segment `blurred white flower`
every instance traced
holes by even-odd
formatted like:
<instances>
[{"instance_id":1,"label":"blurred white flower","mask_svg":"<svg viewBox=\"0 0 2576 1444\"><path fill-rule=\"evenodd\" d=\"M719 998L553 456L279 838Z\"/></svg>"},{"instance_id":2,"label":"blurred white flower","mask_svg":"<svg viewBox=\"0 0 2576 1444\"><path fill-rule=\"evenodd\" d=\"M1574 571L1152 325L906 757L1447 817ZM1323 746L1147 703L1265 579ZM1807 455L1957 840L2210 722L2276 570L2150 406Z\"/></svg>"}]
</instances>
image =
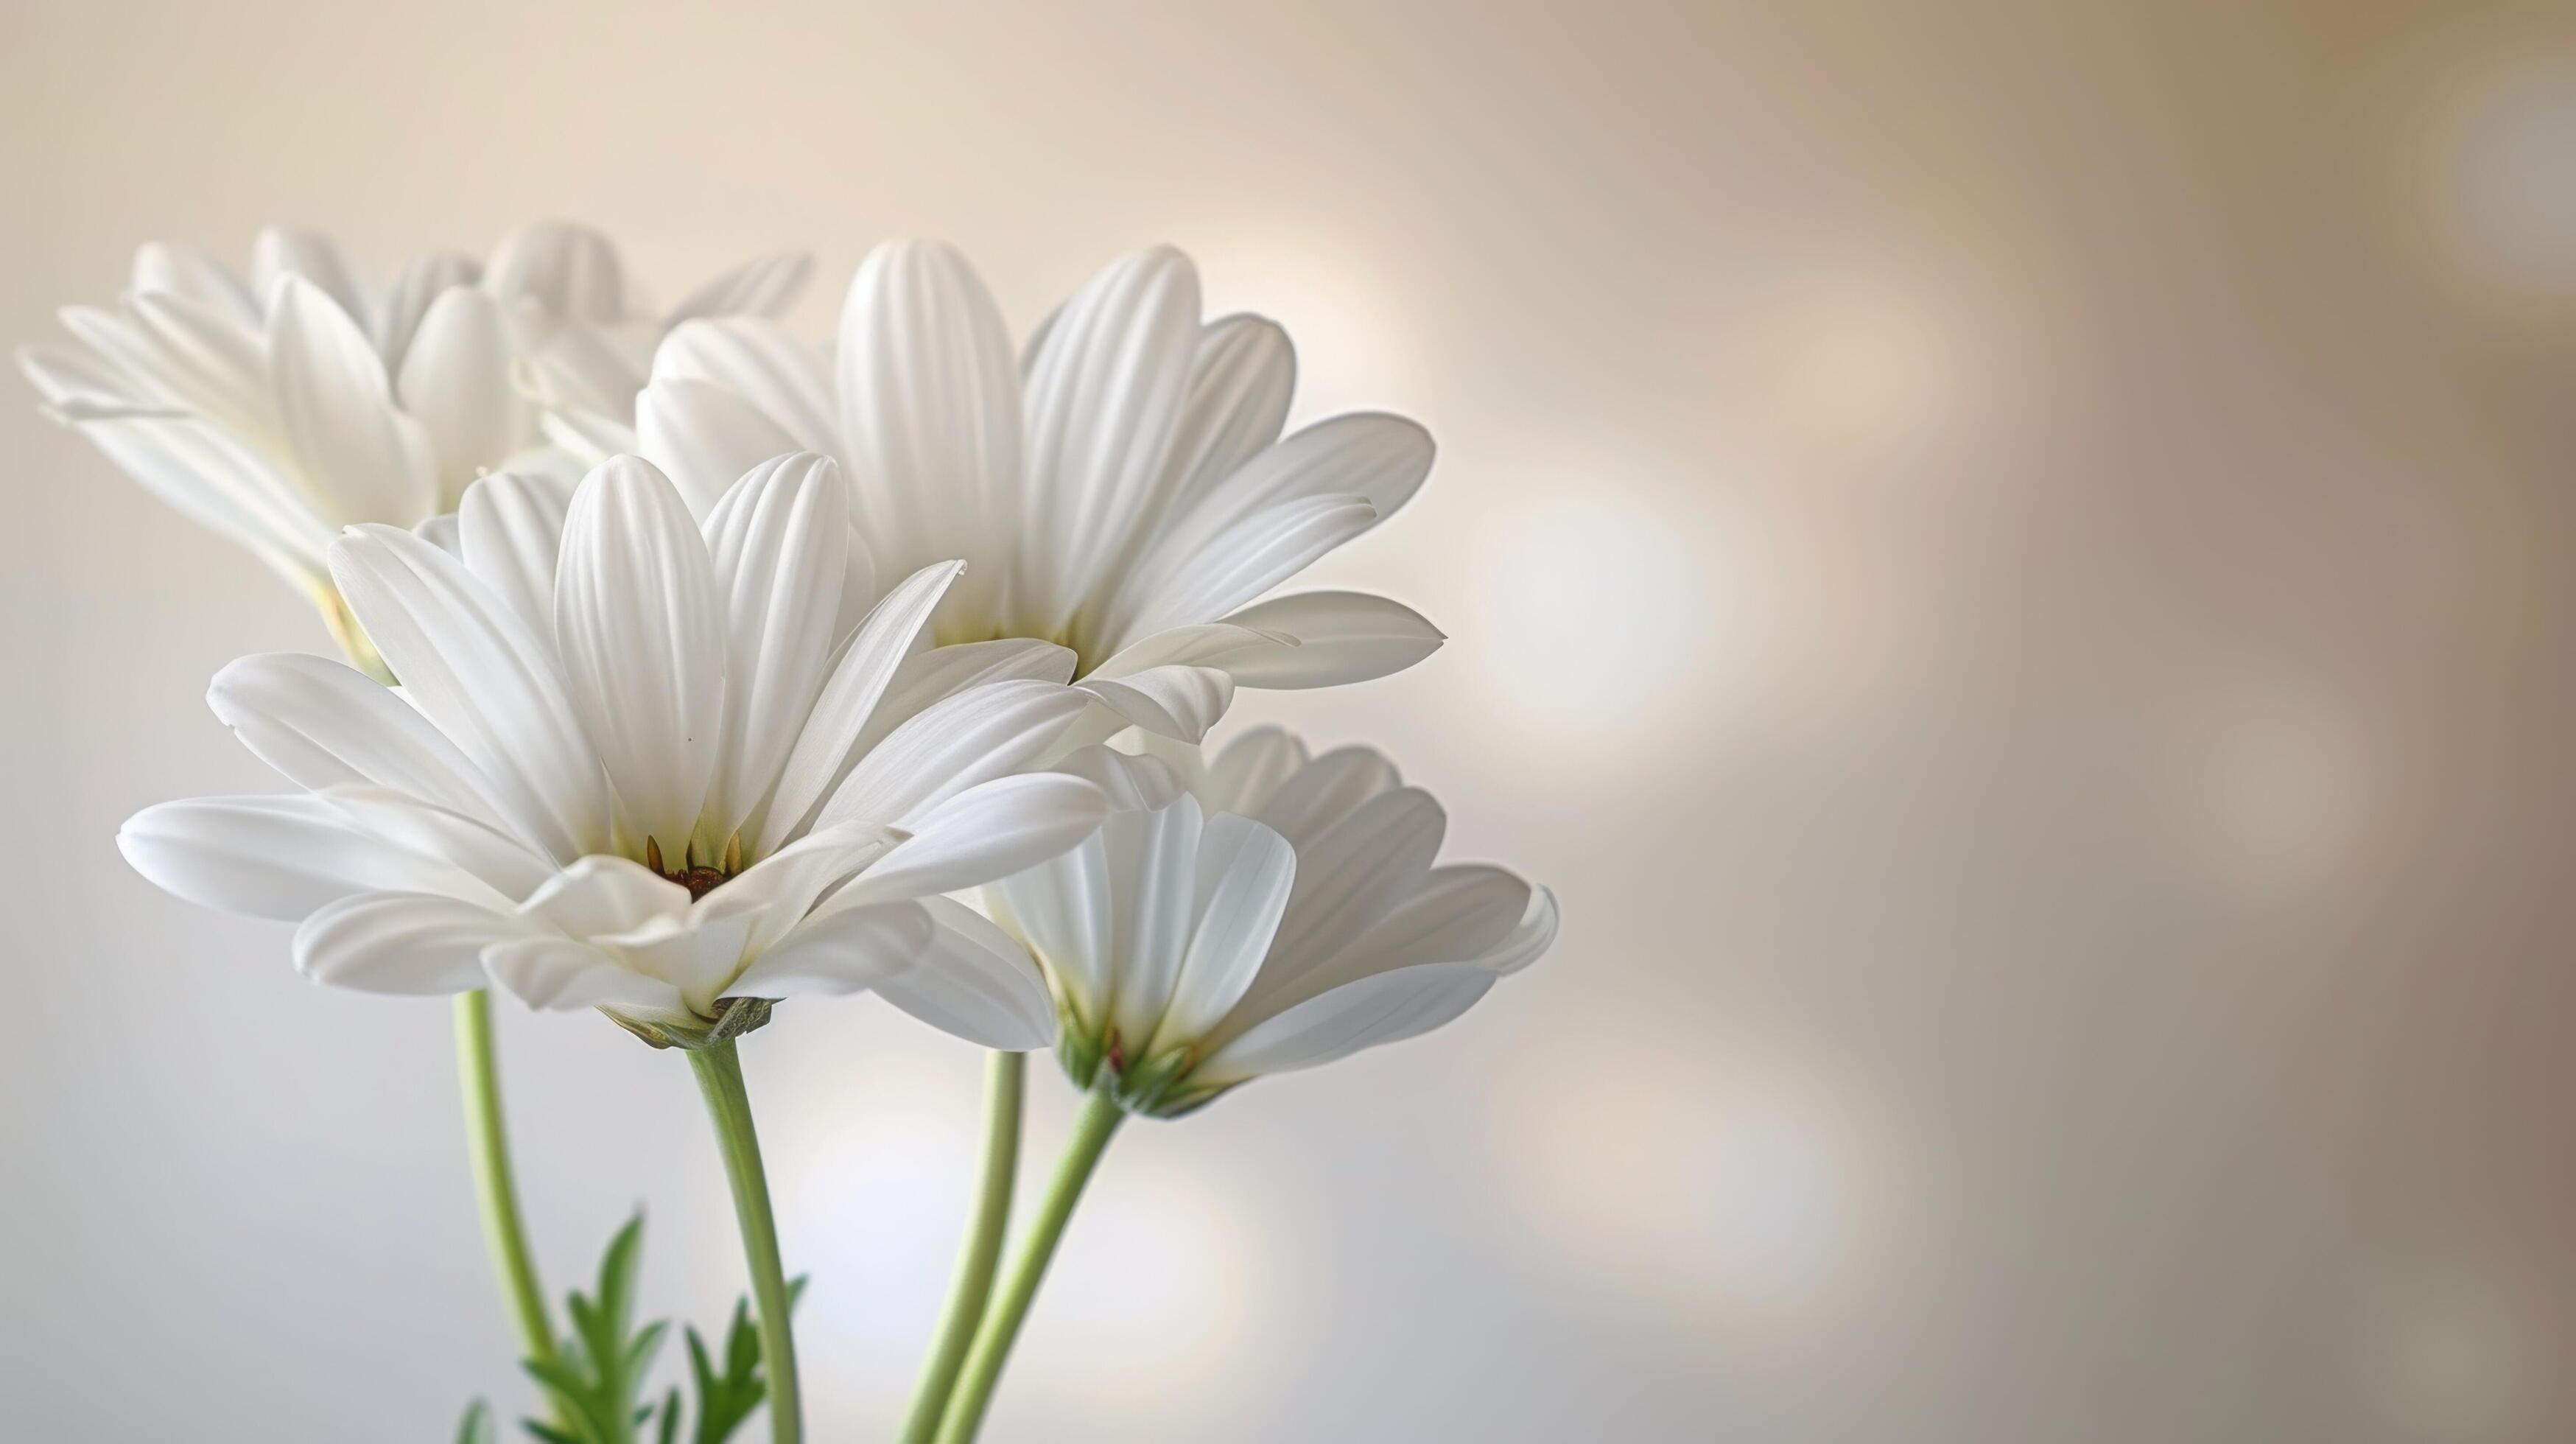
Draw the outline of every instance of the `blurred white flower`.
<instances>
[{"instance_id":1,"label":"blurred white flower","mask_svg":"<svg viewBox=\"0 0 2576 1444\"><path fill-rule=\"evenodd\" d=\"M213 259L174 243L144 245L115 309L71 305L60 316L80 345L22 347L17 358L51 413L82 431L122 470L189 517L244 545L330 608L325 554L340 527L372 521L408 527L453 509L466 486L485 471L533 464L520 455L541 442L529 363L543 356L554 394L571 388L590 405L626 412L641 381L641 360L670 325L695 316L781 310L801 288L810 264L802 255L757 260L700 288L667 314L648 314L633 293L614 245L589 229L548 222L513 233L486 262L446 251L416 256L383 288L365 284L354 261L325 235L275 227L257 237L247 282Z\"/></svg>"},{"instance_id":2,"label":"blurred white flower","mask_svg":"<svg viewBox=\"0 0 2576 1444\"><path fill-rule=\"evenodd\" d=\"M662 466L701 507L748 464L798 448L841 457L884 575L955 556L971 564L934 623L943 643L1028 639L1057 647L1063 673L1099 697L1091 741L1129 725L1194 743L1224 711L1236 685L1301 689L1364 680L1405 668L1435 650L1443 636L1413 610L1381 597L1340 591L1258 599L1404 504L1425 479L1434 450L1421 426L1393 414L1344 414L1280 438L1295 378L1294 350L1280 326L1251 314L1201 322L1198 275L1183 254L1161 247L1119 259L1057 309L1031 342L1024 372L990 293L964 257L944 244L893 241L872 252L853 279L832 355L757 317L705 318L678 325L658 349L630 431L599 411L562 416L603 452L632 449Z\"/></svg>"},{"instance_id":3,"label":"blurred white flower","mask_svg":"<svg viewBox=\"0 0 2576 1444\"><path fill-rule=\"evenodd\" d=\"M613 458L569 492L547 478L496 473L465 493L454 554L412 532L357 526L329 549L332 578L403 684L397 692L340 663L303 655L250 656L218 675L209 700L220 718L304 793L204 799L150 807L125 824L119 846L144 876L187 900L252 915L298 920L297 965L317 981L386 993L450 993L497 982L536 1008L601 1007L655 1041L690 1041L726 1014L719 1000L861 990L913 967L934 934L922 898L1014 873L1087 837L1107 808L1095 786L1063 774L1013 775L1048 754L1089 705L1084 693L1026 678L983 685L976 666L914 645L960 564L930 565L895 586L853 630L839 623L851 544L847 491L829 458L791 454L752 469L698 523L668 480L640 459ZM907 997L992 1047L1038 1047L1049 1032L1043 984L1024 960L1015 980L983 961L970 977L907 977Z\"/></svg>"},{"instance_id":4,"label":"blurred white flower","mask_svg":"<svg viewBox=\"0 0 2576 1444\"><path fill-rule=\"evenodd\" d=\"M1094 747L1068 758L1064 770L1100 783L1116 810L1082 845L983 890L992 921L946 899L934 903L942 953L1035 954L1053 987L1060 1018L1058 1056L1078 1086L1104 1088L1128 1111L1174 1117L1253 1077L1313 1066L1436 1028L1465 1012L1501 977L1531 963L1553 943L1558 923L1553 895L1489 864L1433 865L1446 827L1442 808L1376 751L1351 746L1314 758L1288 733L1270 727L1249 732L1208 761L1193 748L1147 743L1157 755L1137 758Z\"/></svg>"}]
</instances>

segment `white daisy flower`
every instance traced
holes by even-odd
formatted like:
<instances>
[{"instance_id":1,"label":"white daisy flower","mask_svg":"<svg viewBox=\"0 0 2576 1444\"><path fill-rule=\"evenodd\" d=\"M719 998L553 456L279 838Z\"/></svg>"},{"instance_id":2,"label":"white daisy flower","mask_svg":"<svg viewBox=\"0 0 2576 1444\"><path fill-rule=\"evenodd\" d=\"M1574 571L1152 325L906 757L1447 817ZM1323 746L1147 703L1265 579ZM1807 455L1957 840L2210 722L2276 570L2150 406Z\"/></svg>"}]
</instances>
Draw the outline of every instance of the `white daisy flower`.
<instances>
[{"instance_id":1,"label":"white daisy flower","mask_svg":"<svg viewBox=\"0 0 2576 1444\"><path fill-rule=\"evenodd\" d=\"M669 326L694 317L781 311L801 289L810 265L802 255L757 260L710 282L667 312L649 312L635 295L615 247L595 230L549 222L515 232L485 261L446 251L414 257L385 287L367 285L354 261L325 235L275 227L256 238L248 280L190 248L165 242L143 246L116 307L67 306L60 317L79 345L22 347L17 358L52 414L83 431L122 470L183 513L249 548L335 614L325 556L340 528L367 521L409 527L451 510L477 475L517 464L542 441L528 363L545 357L548 400L577 395L586 406L627 414L651 348Z\"/></svg>"},{"instance_id":2,"label":"white daisy flower","mask_svg":"<svg viewBox=\"0 0 2576 1444\"><path fill-rule=\"evenodd\" d=\"M1025 964L1014 979L987 958L953 984L919 966L935 930L922 899L1021 870L1089 835L1107 806L1095 786L1067 775L1014 775L1051 752L1088 705L1086 694L1039 680L988 681L978 660L915 647L961 564L934 563L896 584L854 628L841 624L850 534L847 489L829 458L791 454L753 468L697 522L666 477L634 457L606 462L567 497L549 480L502 473L477 481L464 496L455 554L398 527L358 526L329 547L330 576L403 685L396 691L341 663L303 655L250 656L218 675L209 701L246 744L303 792L164 803L129 820L119 846L142 874L181 898L235 912L298 921L296 964L318 982L389 993L453 993L495 982L537 1008L599 1007L656 1043L704 1043L766 1016L727 1001L858 990L894 980L899 1003L948 1020L988 1047L1042 1046L1049 1029L1043 984Z\"/></svg>"},{"instance_id":3,"label":"white daisy flower","mask_svg":"<svg viewBox=\"0 0 2576 1444\"><path fill-rule=\"evenodd\" d=\"M1436 1028L1465 1012L1501 977L1529 965L1554 942L1558 916L1552 895L1493 865L1434 863L1446 826L1442 808L1377 751L1351 746L1311 758L1302 742L1277 728L1258 728L1204 762L1197 749L1159 744L1150 758L1088 748L1063 766L1104 786L1117 810L1079 847L982 890L991 919L941 899L942 953L1034 954L1052 985L1061 1018L1057 1055L1077 1086L1102 1091L1128 1112L1175 1117L1256 1076L1310 1067Z\"/></svg>"},{"instance_id":4,"label":"white daisy flower","mask_svg":"<svg viewBox=\"0 0 2576 1444\"><path fill-rule=\"evenodd\" d=\"M1440 645L1442 635L1412 609L1381 597L1337 590L1262 600L1273 588L1402 506L1424 480L1434 453L1428 433L1404 417L1370 413L1336 416L1281 439L1296 367L1286 332L1258 315L1201 321L1198 277L1186 256L1164 247L1121 258L1062 305L1031 342L1024 373L991 295L964 257L947 245L894 241L871 253L851 283L833 356L760 317L705 318L677 326L658 350L630 432L601 414L567 419L602 449L630 448L655 461L702 507L748 464L796 448L840 457L882 575L895 576L946 556L971 563L934 623L939 640L1041 647L1053 667L1102 699L1092 741L1129 724L1193 742L1224 712L1236 685L1303 689L1369 679L1410 666Z\"/></svg>"}]
</instances>

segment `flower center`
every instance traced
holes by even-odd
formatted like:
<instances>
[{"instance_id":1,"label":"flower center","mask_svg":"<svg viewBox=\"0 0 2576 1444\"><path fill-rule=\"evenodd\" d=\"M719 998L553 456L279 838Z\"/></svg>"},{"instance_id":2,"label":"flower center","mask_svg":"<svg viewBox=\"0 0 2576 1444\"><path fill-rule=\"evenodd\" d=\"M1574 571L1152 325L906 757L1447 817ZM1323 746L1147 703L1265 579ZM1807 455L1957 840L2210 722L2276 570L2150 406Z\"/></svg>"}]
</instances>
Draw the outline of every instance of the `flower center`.
<instances>
[{"instance_id":1,"label":"flower center","mask_svg":"<svg viewBox=\"0 0 2576 1444\"><path fill-rule=\"evenodd\" d=\"M688 889L693 903L701 899L741 871L742 859L739 833L727 842L720 866L710 866L699 863L693 846L685 851L678 868L668 867L657 839L646 838L644 863L655 873Z\"/></svg>"},{"instance_id":2,"label":"flower center","mask_svg":"<svg viewBox=\"0 0 2576 1444\"><path fill-rule=\"evenodd\" d=\"M701 898L721 884L729 880L730 875L716 868L704 867L688 867L675 872L663 874L669 879L682 885L689 890L693 902Z\"/></svg>"}]
</instances>

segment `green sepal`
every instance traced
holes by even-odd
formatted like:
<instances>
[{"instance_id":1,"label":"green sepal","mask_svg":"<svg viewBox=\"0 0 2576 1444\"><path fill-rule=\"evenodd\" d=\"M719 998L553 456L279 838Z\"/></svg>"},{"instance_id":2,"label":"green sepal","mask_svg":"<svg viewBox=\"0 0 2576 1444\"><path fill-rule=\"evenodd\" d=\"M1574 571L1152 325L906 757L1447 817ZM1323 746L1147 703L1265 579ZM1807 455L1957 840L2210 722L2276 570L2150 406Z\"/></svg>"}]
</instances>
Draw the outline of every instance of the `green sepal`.
<instances>
[{"instance_id":1,"label":"green sepal","mask_svg":"<svg viewBox=\"0 0 2576 1444\"><path fill-rule=\"evenodd\" d=\"M735 1039L763 1026L770 1020L775 1000L756 998L728 998L718 1000L716 1015L700 1024L630 1018L603 1008L610 1019L655 1048L697 1050Z\"/></svg>"}]
</instances>

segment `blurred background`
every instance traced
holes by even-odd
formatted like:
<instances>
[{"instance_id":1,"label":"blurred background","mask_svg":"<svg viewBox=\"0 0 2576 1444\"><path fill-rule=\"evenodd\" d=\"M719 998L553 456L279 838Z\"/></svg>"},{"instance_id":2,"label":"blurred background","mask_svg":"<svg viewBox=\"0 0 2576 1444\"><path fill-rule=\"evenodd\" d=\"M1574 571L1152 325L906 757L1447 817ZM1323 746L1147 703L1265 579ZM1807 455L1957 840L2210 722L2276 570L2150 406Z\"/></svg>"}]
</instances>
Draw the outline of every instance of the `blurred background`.
<instances>
[{"instance_id":1,"label":"blurred background","mask_svg":"<svg viewBox=\"0 0 2576 1444\"><path fill-rule=\"evenodd\" d=\"M1361 4L135 4L9 0L0 50L0 337L52 339L56 305L111 298L138 242L183 238L238 261L265 221L327 227L378 268L554 215L602 225L664 299L743 256L810 245L820 267L796 321L822 335L858 256L890 233L959 241L1023 328L1115 252L1170 239L1199 259L1212 306L1279 317L1301 346L1301 417L1381 405L1423 418L1444 448L1424 495L1310 579L1398 595L1456 639L1412 673L1332 695L1247 693L1236 716L1384 746L1450 807L1452 856L1502 859L1559 890L1567 923L1556 953L1452 1028L1122 1138L1039 1307L989 1432L996 1441L2470 1441L2576 1439L2576 302L2576 15L2455 5L1829 3ZM27 1441L443 1441L472 1396L524 1409L464 1180L445 1008L313 989L290 970L285 927L196 912L133 877L110 839L147 802L272 785L199 703L206 678L237 653L331 645L300 599L43 419L11 375L0 531L0 758L16 828L0 1073L0 1431ZM746 1050L793 1268L817 1275L800 1326L819 1440L881 1438L902 1406L951 1259L971 1173L979 1057L865 1000L790 1009ZM630 1208L649 1208L646 1307L713 1324L742 1276L715 1157L687 1070L595 1018L507 1012L502 1037L521 1175L550 1288L576 1284ZM1038 1064L1032 1156L1051 1157L1068 1090Z\"/></svg>"}]
</instances>

